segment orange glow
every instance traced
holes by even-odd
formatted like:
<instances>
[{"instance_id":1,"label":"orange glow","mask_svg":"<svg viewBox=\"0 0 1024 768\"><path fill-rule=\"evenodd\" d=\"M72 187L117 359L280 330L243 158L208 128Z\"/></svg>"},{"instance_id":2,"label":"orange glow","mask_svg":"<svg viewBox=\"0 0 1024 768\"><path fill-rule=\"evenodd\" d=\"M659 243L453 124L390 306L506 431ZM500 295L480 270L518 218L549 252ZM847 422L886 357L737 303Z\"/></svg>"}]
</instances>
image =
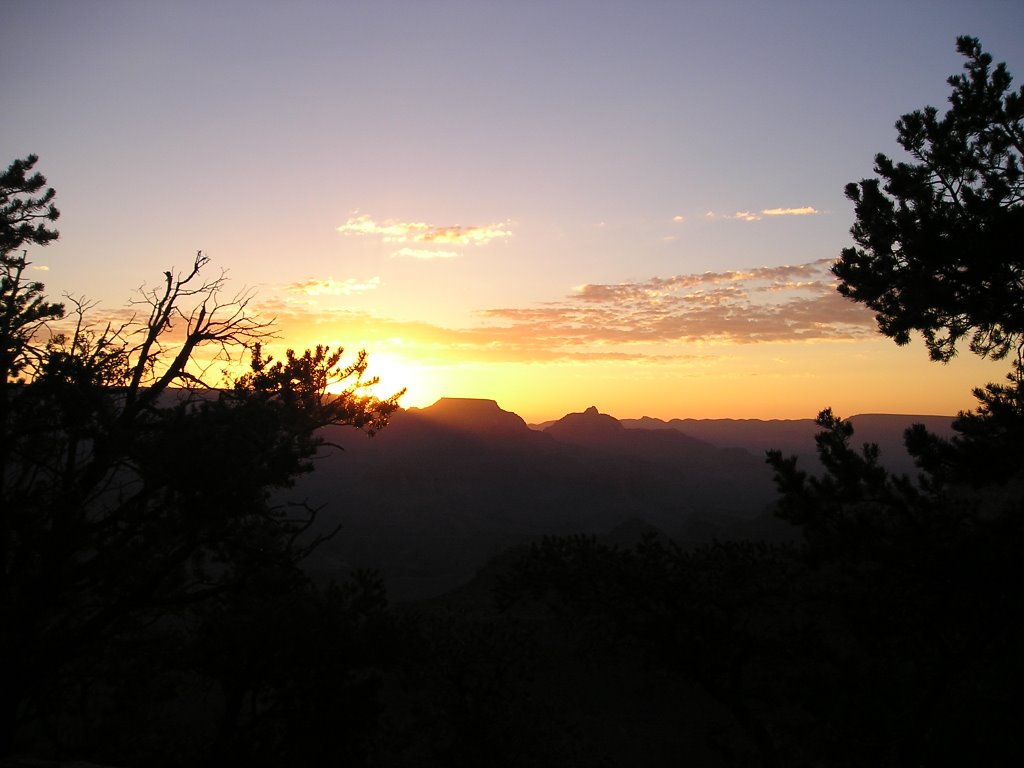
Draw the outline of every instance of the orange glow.
<instances>
[{"instance_id":1,"label":"orange glow","mask_svg":"<svg viewBox=\"0 0 1024 768\"><path fill-rule=\"evenodd\" d=\"M292 313L279 316L280 339L296 350L322 343L368 352L367 377L380 377L369 393L383 399L406 387L401 407L427 407L443 397L488 398L534 424L593 406L618 418L813 418L822 408L831 407L842 417L860 413L951 414L976 406L970 389L1005 377L1007 365L964 355L945 365L930 362L921 342L902 349L880 335L841 340L740 343L714 340L672 344L567 345L562 349L543 350L537 338L544 326L454 329L422 323L391 321L369 314Z\"/></svg>"},{"instance_id":2,"label":"orange glow","mask_svg":"<svg viewBox=\"0 0 1024 768\"><path fill-rule=\"evenodd\" d=\"M399 355L389 352L381 353L369 348L367 377L380 379L377 383L363 391L383 400L406 388L406 391L399 402L404 407L429 405L441 396L431 391L429 377L421 366Z\"/></svg>"},{"instance_id":3,"label":"orange glow","mask_svg":"<svg viewBox=\"0 0 1024 768\"><path fill-rule=\"evenodd\" d=\"M461 361L441 361L433 349L429 365L415 363L416 347L409 342L409 357L375 352L375 344L369 343L369 372L382 378L373 393L382 398L407 385L409 393L400 401L403 407L426 407L442 397L494 398L503 409L516 412L528 422L537 423L592 406L619 418L655 417L662 418L813 418L822 408L832 407L843 417L861 413L954 414L975 405L970 389L985 382L1001 380L1005 370L999 364L971 359L957 360L947 366L930 363L921 348L901 349L884 339L853 343L766 345L726 345L706 350L703 358L670 363L603 361L534 363L492 362L467 356Z\"/></svg>"}]
</instances>

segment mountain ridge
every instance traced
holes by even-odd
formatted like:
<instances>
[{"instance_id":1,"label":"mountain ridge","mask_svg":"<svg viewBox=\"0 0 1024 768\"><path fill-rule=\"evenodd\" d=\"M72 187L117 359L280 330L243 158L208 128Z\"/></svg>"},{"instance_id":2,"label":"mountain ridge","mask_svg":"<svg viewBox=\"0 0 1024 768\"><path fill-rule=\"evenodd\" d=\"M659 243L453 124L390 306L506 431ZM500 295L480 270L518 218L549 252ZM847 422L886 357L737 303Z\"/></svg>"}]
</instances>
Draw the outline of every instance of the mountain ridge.
<instances>
[{"instance_id":1,"label":"mountain ridge","mask_svg":"<svg viewBox=\"0 0 1024 768\"><path fill-rule=\"evenodd\" d=\"M590 432L618 433L620 428L628 430L637 429L655 430L674 429L719 447L740 447L752 443L760 450L766 438L782 439L783 445L765 447L782 448L796 440L803 441L809 437L813 452L813 437L820 429L813 418L784 419L675 417L668 420L656 417L622 418L603 413L593 404L582 411L570 412L558 419L529 423L513 412L502 410L496 400L479 398L459 398L443 397L430 406L407 409L426 415L431 414L460 415L460 424L471 424L470 413L486 416L489 408L511 416L531 430L553 434L568 434L585 425ZM854 441L893 443L892 435L881 434L887 430L897 432L901 444L903 430L915 423L920 423L939 436L948 437L953 434L952 422L958 417L934 414L869 413L846 417L855 426ZM755 437L746 437L738 443L728 443L744 430Z\"/></svg>"},{"instance_id":2,"label":"mountain ridge","mask_svg":"<svg viewBox=\"0 0 1024 768\"><path fill-rule=\"evenodd\" d=\"M406 599L440 594L469 580L482 564L502 550L550 535L605 535L631 519L637 526L650 526L685 544L744 537L775 539L793 535L789 527L769 512L777 496L771 470L764 460L764 446L800 455L801 466L815 472L814 421L722 422L675 420L653 428L636 427L591 407L569 414L539 431L489 398L443 398L431 406L398 410L388 427L371 438L353 428L333 427L323 432L327 444L343 448L317 459L315 471L301 478L295 490L315 506L325 505L319 521L321 533L342 525L342 533L313 553L319 572L339 574L360 566L380 569L393 596ZM888 417L864 421L890 444L898 439L911 417Z\"/></svg>"}]
</instances>

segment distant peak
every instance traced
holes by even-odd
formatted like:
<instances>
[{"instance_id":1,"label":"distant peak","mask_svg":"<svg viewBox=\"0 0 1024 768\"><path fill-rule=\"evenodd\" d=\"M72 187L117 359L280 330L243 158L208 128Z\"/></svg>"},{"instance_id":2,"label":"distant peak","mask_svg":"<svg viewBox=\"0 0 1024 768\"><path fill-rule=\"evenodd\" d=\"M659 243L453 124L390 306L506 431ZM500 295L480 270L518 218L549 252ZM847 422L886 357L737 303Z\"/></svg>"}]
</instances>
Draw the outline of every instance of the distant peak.
<instances>
[{"instance_id":1,"label":"distant peak","mask_svg":"<svg viewBox=\"0 0 1024 768\"><path fill-rule=\"evenodd\" d=\"M443 397L430 406L422 409L414 409L420 416L447 424L449 426L473 430L525 432L529 430L525 422L516 414L502 409L494 399Z\"/></svg>"},{"instance_id":2,"label":"distant peak","mask_svg":"<svg viewBox=\"0 0 1024 768\"><path fill-rule=\"evenodd\" d=\"M599 412L594 405L581 412L570 413L547 427L545 431L557 436L567 437L571 435L578 437L586 436L590 438L617 434L624 429L621 423L613 417Z\"/></svg>"},{"instance_id":3,"label":"distant peak","mask_svg":"<svg viewBox=\"0 0 1024 768\"><path fill-rule=\"evenodd\" d=\"M481 410L501 410L496 400L479 398L442 397L433 404L432 408L461 408Z\"/></svg>"}]
</instances>

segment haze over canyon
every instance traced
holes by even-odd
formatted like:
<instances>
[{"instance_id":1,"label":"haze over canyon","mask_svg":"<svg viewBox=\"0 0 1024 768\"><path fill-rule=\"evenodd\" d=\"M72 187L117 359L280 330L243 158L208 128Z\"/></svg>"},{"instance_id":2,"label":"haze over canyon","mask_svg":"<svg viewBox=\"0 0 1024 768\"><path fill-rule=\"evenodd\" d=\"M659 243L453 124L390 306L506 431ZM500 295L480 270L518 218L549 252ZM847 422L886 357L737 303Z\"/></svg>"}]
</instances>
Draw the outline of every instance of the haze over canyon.
<instances>
[{"instance_id":1,"label":"haze over canyon","mask_svg":"<svg viewBox=\"0 0 1024 768\"><path fill-rule=\"evenodd\" d=\"M314 553L309 567L332 576L360 567L379 568L394 599L434 596L468 581L485 562L503 550L548 535L580 534L637 537L642 530L654 529L682 542L695 543L744 537L782 539L794 535L790 525L774 517L770 508L778 495L764 453L773 447L798 456L804 469L817 470L814 436L819 430L813 420L639 419L618 420L591 407L551 422L531 425L491 399L442 398L432 406L396 412L387 428L372 438L342 427L329 430L326 439L344 450L328 450L311 474L300 479L297 491L316 504L324 504L320 522L324 530L341 523L341 533ZM942 436L950 435L953 416L864 414L853 417L855 444L878 443L883 463L894 472L914 474L913 463L902 445L903 431L915 422Z\"/></svg>"}]
</instances>

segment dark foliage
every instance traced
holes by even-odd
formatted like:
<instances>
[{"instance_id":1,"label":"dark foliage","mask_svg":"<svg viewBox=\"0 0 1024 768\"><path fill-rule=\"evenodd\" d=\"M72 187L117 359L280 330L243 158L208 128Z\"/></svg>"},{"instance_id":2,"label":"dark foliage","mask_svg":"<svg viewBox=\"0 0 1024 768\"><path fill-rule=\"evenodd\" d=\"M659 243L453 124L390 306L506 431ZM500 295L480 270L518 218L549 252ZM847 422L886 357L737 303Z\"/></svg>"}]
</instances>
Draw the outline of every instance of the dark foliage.
<instances>
[{"instance_id":1,"label":"dark foliage","mask_svg":"<svg viewBox=\"0 0 1024 768\"><path fill-rule=\"evenodd\" d=\"M89 303L69 297L75 311L65 320L65 305L46 302L41 283L26 280L27 257L12 252L21 245L44 246L58 236L45 225L58 217L42 175L27 176L36 158L15 162L0 179L0 355L5 369L0 380L0 739L0 756L18 748L77 753L100 748L95 734L105 732L114 758L129 745L101 727L115 701L146 712L130 691L148 688L131 669L149 667L155 681L174 678L162 657L182 657L198 633L223 633L232 618L246 617L249 629L237 635L239 657L272 655L254 639L284 631L285 605L296 612L277 648L298 657L305 650L319 672L338 683L337 664L320 643L343 634L363 611L349 593L312 591L299 564L331 531L311 534L318 510L300 501L281 502L280 490L289 488L325 447L320 428L345 425L371 433L385 426L399 395L385 400L365 396L367 357L361 352L351 366L339 366L343 351L322 347L276 362L261 353L270 326L251 315L247 292L223 300L224 277L204 278L208 260L201 252L185 272L167 271L157 287L141 289L135 317L120 326L92 324ZM251 707L251 719L262 722L306 695L291 690L302 683L295 669L290 679L272 684L250 671L244 692L262 699ZM203 376L219 360L235 360L249 352L251 370L225 389L210 389ZM281 734L261 730L263 755L285 753L294 714ZM240 718L226 715L221 740L230 737ZM237 677L224 690L228 707L240 689ZM197 667L190 667L184 677L196 684ZM211 656L200 642L189 653Z\"/></svg>"},{"instance_id":2,"label":"dark foliage","mask_svg":"<svg viewBox=\"0 0 1024 768\"><path fill-rule=\"evenodd\" d=\"M586 538L552 540L532 550L503 589L508 601L544 600L611 653L639 653L664 676L693 682L727 715L724 724L691 720L681 727L703 729L723 765L942 765L954 763L1018 764L1024 757L1020 687L1024 682L1024 565L1024 369L1019 356L1024 334L1024 297L1019 244L1024 237L1024 188L1021 176L1023 93L1009 93L1010 78L1002 64L994 69L976 39L962 37L957 47L968 59L967 74L952 79L951 111L941 120L933 108L905 115L897 124L901 144L916 164L875 158L880 177L847 187L858 217L852 232L858 247L845 249L834 269L843 294L876 310L881 331L903 345L914 330L922 331L933 359L948 360L965 336L973 353L1001 358L1016 348L1019 357L1007 384L975 389L979 407L955 420L952 440L941 439L918 425L907 431L905 441L920 474L915 478L894 475L882 465L876 444L853 445L853 426L826 409L818 415L817 450L823 472L814 477L777 450L767 453L780 494L776 513L801 531L802 542L782 548L738 541L687 551L653 538L632 549L605 548Z\"/></svg>"},{"instance_id":3,"label":"dark foliage","mask_svg":"<svg viewBox=\"0 0 1024 768\"><path fill-rule=\"evenodd\" d=\"M904 115L896 124L899 142L912 161L899 163L880 153L874 158L877 177L846 186L846 195L855 203L856 221L851 231L857 246L844 249L833 270L840 280L839 292L875 310L880 331L900 344L909 343L911 331L921 331L933 359L947 361L955 354L957 343L967 336L971 352L1001 358L1024 340L1024 266L1020 246L1024 222L1024 181L1021 162L1024 146L1024 87L1014 93L1005 64L994 66L976 38L959 37L956 49L967 58L964 74L951 77L950 109L941 117L933 106Z\"/></svg>"},{"instance_id":4,"label":"dark foliage","mask_svg":"<svg viewBox=\"0 0 1024 768\"><path fill-rule=\"evenodd\" d=\"M36 196L46 186L46 179L39 173L28 175L38 160L37 156L31 155L23 160L15 160L0 177L0 313L0 374L4 381L18 376L24 367L32 361L33 343L38 331L47 321L63 317L64 306L45 301L42 283L27 280L25 274L27 264L24 250L20 255L15 252L26 245L44 246L58 238L58 232L46 226L60 216L53 204L55 192L51 187ZM0 399L0 409L6 409L6 399ZM0 391L0 398L7 394Z\"/></svg>"},{"instance_id":5,"label":"dark foliage","mask_svg":"<svg viewBox=\"0 0 1024 768\"><path fill-rule=\"evenodd\" d=\"M56 221L60 214L53 203L56 194L54 188L46 188L47 180L39 173L30 173L38 160L38 156L30 154L27 158L15 160L0 176L0 253L9 254L26 244L45 245L58 238L58 231L49 228L47 223Z\"/></svg>"},{"instance_id":6,"label":"dark foliage","mask_svg":"<svg viewBox=\"0 0 1024 768\"><path fill-rule=\"evenodd\" d=\"M1024 366L1018 361L1004 384L990 383L973 391L979 405L974 411L961 413L954 423L956 434L948 441L937 438L917 425L905 435L908 448L917 458L918 465L925 471L927 481L936 484L953 483L977 488L1020 483L1022 471L1021 449L1024 444Z\"/></svg>"},{"instance_id":7,"label":"dark foliage","mask_svg":"<svg viewBox=\"0 0 1024 768\"><path fill-rule=\"evenodd\" d=\"M858 723L854 737L895 765L911 761L937 765L952 755L1000 763L1021 758L1024 746L1012 724L1024 714L1014 690L1024 678L1024 662L1015 650L1024 640L1020 585L1024 583L1020 557L1024 544L1024 480L1020 465L1007 475L1004 462L985 474L973 474L978 431L945 443L919 429L908 430L908 448L917 455L923 472L917 483L878 469L875 446L852 447L850 425L826 411L820 415L819 451L828 473L820 478L808 477L776 452L769 456L782 492L779 513L802 527L806 542L800 554L819 593L826 634L812 639L824 643L843 680L841 697L844 721ZM961 415L956 428L993 431L985 401L976 413Z\"/></svg>"},{"instance_id":8,"label":"dark foliage","mask_svg":"<svg viewBox=\"0 0 1024 768\"><path fill-rule=\"evenodd\" d=\"M723 542L688 550L652 534L633 547L606 546L589 537L552 538L534 546L499 584L499 602L511 613L542 605L548 618L535 627L539 637L564 635L577 656L596 655L607 675L627 658L643 662L632 673L636 684L653 696L659 682L668 681L673 694L659 700L661 709L676 716L675 730L697 745L705 765L933 765L966 759L1006 765L1024 756L1024 744L1015 725L1024 714L1017 692L1024 677L1024 662L1017 650L1024 641L1024 565L1024 498L1022 476L981 486L925 473L919 481L893 476L879 465L876 446L853 447L850 424L825 411L819 417L818 447L824 474L810 477L776 451L769 458L780 488L779 514L799 526L802 543ZM656 745L649 745L644 764L673 764L655 756ZM971 449L956 441L948 446L951 455Z\"/></svg>"},{"instance_id":9,"label":"dark foliage","mask_svg":"<svg viewBox=\"0 0 1024 768\"><path fill-rule=\"evenodd\" d=\"M794 563L789 548L754 542L717 543L687 551L655 535L647 535L633 548L608 547L588 537L550 538L532 548L498 588L499 601L507 606L525 598L544 601L554 616L572 626L571 635L581 651L596 655L611 667L629 658L641 664L633 673L654 691L653 679L668 680L671 692L660 704L677 719L670 727L681 731L707 751L702 760L724 765L735 761L779 765L780 750L767 729L771 707L776 704L768 693L781 681L772 677L783 668L765 667L764 659L790 657L789 644L796 630L788 593ZM637 758L648 764L671 764L655 758L659 745L637 746ZM710 717L693 718L693 710L703 707L717 713Z\"/></svg>"},{"instance_id":10,"label":"dark foliage","mask_svg":"<svg viewBox=\"0 0 1024 768\"><path fill-rule=\"evenodd\" d=\"M359 399L366 358L339 369L340 354L322 347L274 361L262 355L266 328L247 313L247 294L219 303L222 278L204 282L205 257L141 295L142 320L120 327L89 325L87 304L69 298L73 317L62 325L64 305L48 303L13 247L52 241L53 196L26 158L5 173L3 275L0 476L0 664L4 749L145 765L678 765L873 766L1022 763L1020 687L1024 681L1024 463L1024 383L1021 275L1021 95L972 37L959 39L967 74L952 79L951 111L942 119L930 108L899 120L900 141L916 164L876 157L877 178L847 188L856 205L855 242L835 266L844 294L878 311L880 330L901 344L921 330L934 359L947 360L965 337L977 354L1001 357L1018 347L1018 362L1007 383L977 389L978 408L961 414L948 441L915 426L905 434L917 477L892 474L873 445L855 446L853 426L826 409L818 416L821 474L811 475L777 450L768 455L780 494L776 512L800 533L790 544L737 540L687 548L651 531L632 546L607 545L588 537L549 538L491 565L483 584L442 600L390 610L378 577L359 571L340 586L314 584L300 568L304 556L333 529L314 526L317 509L279 501L323 448L321 426L349 425L371 433L384 425L396 402ZM229 355L249 349L251 370L223 391L203 389L197 351L211 346ZM355 380L342 396L327 395L328 384Z\"/></svg>"}]
</instances>

